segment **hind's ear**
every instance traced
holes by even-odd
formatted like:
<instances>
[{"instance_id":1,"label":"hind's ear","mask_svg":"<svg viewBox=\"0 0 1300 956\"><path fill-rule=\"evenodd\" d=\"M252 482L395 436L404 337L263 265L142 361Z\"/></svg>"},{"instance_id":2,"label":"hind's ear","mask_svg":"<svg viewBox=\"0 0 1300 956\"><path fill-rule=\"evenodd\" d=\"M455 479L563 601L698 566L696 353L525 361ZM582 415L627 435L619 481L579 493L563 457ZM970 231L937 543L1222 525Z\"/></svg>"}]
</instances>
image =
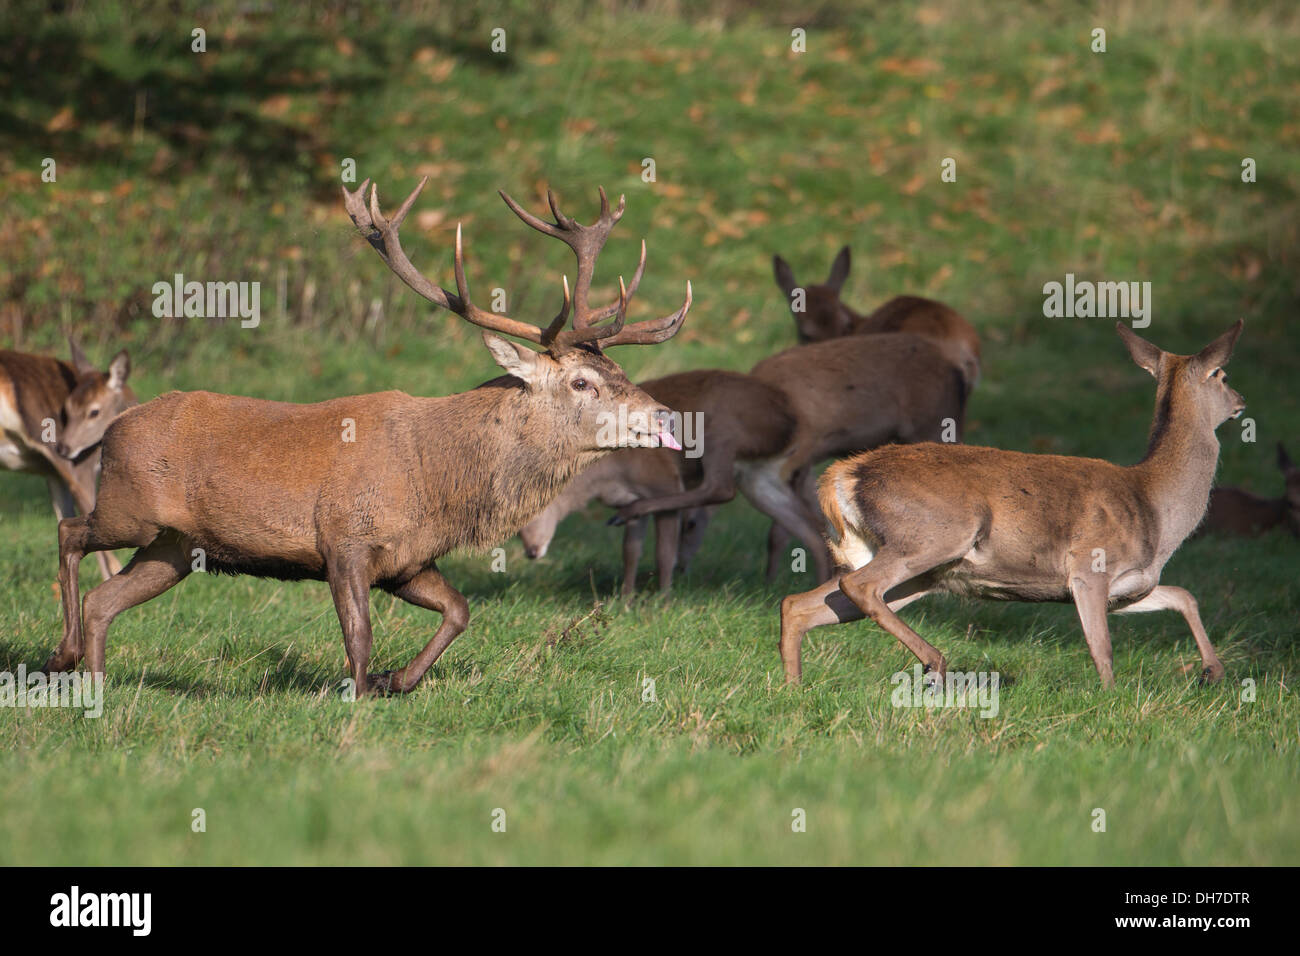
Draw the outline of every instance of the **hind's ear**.
<instances>
[{"instance_id":1,"label":"hind's ear","mask_svg":"<svg viewBox=\"0 0 1300 956\"><path fill-rule=\"evenodd\" d=\"M1146 370L1154 377L1158 377L1160 360L1163 353L1161 349L1139 336L1128 327L1121 322L1116 327L1119 334L1135 363Z\"/></svg>"},{"instance_id":2,"label":"hind's ear","mask_svg":"<svg viewBox=\"0 0 1300 956\"><path fill-rule=\"evenodd\" d=\"M773 262L774 276L777 284L784 292L788 300L798 286L790 266L780 255L773 255Z\"/></svg>"},{"instance_id":3,"label":"hind's ear","mask_svg":"<svg viewBox=\"0 0 1300 956\"><path fill-rule=\"evenodd\" d=\"M86 357L75 339L69 336L68 341L71 360L74 367L79 374L83 375L96 371L96 370Z\"/></svg>"},{"instance_id":4,"label":"hind's ear","mask_svg":"<svg viewBox=\"0 0 1300 956\"><path fill-rule=\"evenodd\" d=\"M109 366L108 383L110 388L120 391L125 385L130 372L130 361L128 351L123 348L113 359Z\"/></svg>"},{"instance_id":5,"label":"hind's ear","mask_svg":"<svg viewBox=\"0 0 1300 956\"><path fill-rule=\"evenodd\" d=\"M841 249L833 262L826 284L838 293L841 289L849 274L851 266L851 257L849 245L845 245Z\"/></svg>"},{"instance_id":6,"label":"hind's ear","mask_svg":"<svg viewBox=\"0 0 1300 956\"><path fill-rule=\"evenodd\" d=\"M1226 365L1229 360L1236 341L1241 332L1245 322L1240 318L1231 328L1208 345L1195 358L1208 370Z\"/></svg>"}]
</instances>

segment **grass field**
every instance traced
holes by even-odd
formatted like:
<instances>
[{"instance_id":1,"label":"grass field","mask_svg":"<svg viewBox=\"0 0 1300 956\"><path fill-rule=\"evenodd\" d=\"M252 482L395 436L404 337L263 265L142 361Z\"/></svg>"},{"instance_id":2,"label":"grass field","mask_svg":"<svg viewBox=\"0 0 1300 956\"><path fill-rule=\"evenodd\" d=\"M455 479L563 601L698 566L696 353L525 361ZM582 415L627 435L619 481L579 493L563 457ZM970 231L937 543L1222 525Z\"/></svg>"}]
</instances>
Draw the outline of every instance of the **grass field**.
<instances>
[{"instance_id":1,"label":"grass field","mask_svg":"<svg viewBox=\"0 0 1300 956\"><path fill-rule=\"evenodd\" d=\"M1136 462L1144 450L1155 390L1102 319L1045 319L1042 286L1065 276L1153 283L1152 341L1188 353L1245 316L1230 381L1248 400L1256 442L1235 421L1223 426L1221 480L1279 495L1273 443L1300 444L1296 307L1300 297L1300 15L1286 4L1044 4L985 12L938 0L859 13L853 4L728 6L495 3L478 13L409 1L380 16L328 3L310 20L229 2L207 15L73 3L65 15L0 19L0 346L59 353L68 327L97 361L128 346L140 396L189 387L298 401L393 388L427 396L465 389L497 374L476 333L455 317L432 311L388 273L346 220L336 187L346 158L393 203L427 172L433 179L402 237L413 261L448 285L455 222L464 222L472 287L506 289L512 315L550 318L569 252L524 228L494 195L502 187L536 208L548 183L579 220L594 215L596 185L627 194L628 211L604 255L598 285L607 294L647 238L649 263L631 318L674 309L689 278L697 305L673 342L614 354L635 379L696 367L747 368L795 339L769 260L779 250L811 282L846 241L856 256L845 299L866 309L901 291L936 296L965 312L984 336L984 377L969 406L969 442ZM106 711L95 721L65 710L0 709L0 863L383 863L1294 864L1300 861L1300 705L1297 698L1300 544L1280 532L1255 541L1194 540L1177 552L1163 578L1194 592L1229 679L1207 689L1180 670L1198 657L1177 614L1112 618L1117 689L1101 691L1072 608L930 600L904 615L960 670L1001 674L999 714L892 707L890 678L914 659L867 622L811 633L801 689L783 689L777 645L779 599L813 582L793 572L769 587L760 577L766 524L741 501L727 505L672 599L617 600L618 534L596 508L567 522L541 563L507 541L504 574L483 555L455 555L439 565L471 602L471 625L410 697L347 703L337 696L346 661L326 586L200 576L118 620L110 633ZM54 524L40 479L0 474L0 671L39 665L60 637ZM263 283L262 325L153 318L151 286L174 275ZM427 640L437 617L375 594L376 668L400 666ZM791 52L791 29L808 27L808 52ZM194 26L207 28L207 53L189 51ZM492 28L507 30L507 53L490 52ZM1090 52L1092 28L1107 29L1107 52ZM943 158L956 159L957 182L939 181ZM57 183L40 180L44 157L58 162ZM1244 157L1256 160L1257 182L1241 182Z\"/></svg>"}]
</instances>

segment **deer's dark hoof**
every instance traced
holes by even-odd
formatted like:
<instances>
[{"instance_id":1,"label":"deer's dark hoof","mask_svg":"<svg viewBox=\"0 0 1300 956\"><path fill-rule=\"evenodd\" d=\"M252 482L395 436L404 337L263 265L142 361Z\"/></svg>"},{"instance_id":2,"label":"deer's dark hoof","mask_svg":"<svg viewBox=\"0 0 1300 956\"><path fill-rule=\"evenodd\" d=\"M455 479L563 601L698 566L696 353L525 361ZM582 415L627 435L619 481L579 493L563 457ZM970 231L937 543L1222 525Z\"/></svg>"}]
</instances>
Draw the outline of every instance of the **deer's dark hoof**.
<instances>
[{"instance_id":1,"label":"deer's dark hoof","mask_svg":"<svg viewBox=\"0 0 1300 956\"><path fill-rule=\"evenodd\" d=\"M402 693L401 689L394 683L398 672L390 670L388 671L367 674L367 685L366 696L390 696Z\"/></svg>"},{"instance_id":2,"label":"deer's dark hoof","mask_svg":"<svg viewBox=\"0 0 1300 956\"><path fill-rule=\"evenodd\" d=\"M944 691L946 682L946 661L942 661L936 668L930 665L924 665L923 674L923 680L926 686L940 693Z\"/></svg>"},{"instance_id":3,"label":"deer's dark hoof","mask_svg":"<svg viewBox=\"0 0 1300 956\"><path fill-rule=\"evenodd\" d=\"M78 662L74 660L64 657L57 652L49 657L44 664L40 667L38 672L46 675L74 670Z\"/></svg>"},{"instance_id":4,"label":"deer's dark hoof","mask_svg":"<svg viewBox=\"0 0 1300 956\"><path fill-rule=\"evenodd\" d=\"M1225 677L1225 670L1222 665L1216 662L1215 664L1205 667L1200 674L1199 681L1200 685L1207 685L1220 682Z\"/></svg>"}]
</instances>

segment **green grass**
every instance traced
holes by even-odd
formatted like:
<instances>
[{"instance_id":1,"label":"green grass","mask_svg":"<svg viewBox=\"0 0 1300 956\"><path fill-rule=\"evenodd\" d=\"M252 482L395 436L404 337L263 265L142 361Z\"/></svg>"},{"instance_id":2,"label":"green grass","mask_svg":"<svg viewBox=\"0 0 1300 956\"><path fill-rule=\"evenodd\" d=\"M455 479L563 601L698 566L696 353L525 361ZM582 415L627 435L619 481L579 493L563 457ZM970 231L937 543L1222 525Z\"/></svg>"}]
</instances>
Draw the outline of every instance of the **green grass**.
<instances>
[{"instance_id":1,"label":"green grass","mask_svg":"<svg viewBox=\"0 0 1300 956\"><path fill-rule=\"evenodd\" d=\"M1144 448L1154 390L1103 320L1044 319L1041 285L1064 277L1151 280L1156 311L1149 338L1186 352L1246 316L1230 379L1249 401L1257 443L1224 425L1222 479L1278 494L1272 442L1300 443L1296 338L1300 67L1294 11L1262 5L1104 5L1098 14L1061 1L1001 14L945 2L865 13L828 3L807 19L783 7L624 11L618 3L558 4L535 14L507 2L478 15L411 1L389 16L364 16L340 2L309 23L280 13L210 16L208 54L188 53L189 16L128 17L101 3L0 36L11 66L0 73L0 169L9 202L0 235L2 344L48 351L71 326L95 359L129 346L141 396L192 387L300 401L388 388L442 395L492 377L495 367L464 322L424 307L352 232L337 197L339 161L350 156L392 204L426 171L433 178L403 237L413 260L448 284L454 222L464 220L472 288L505 287L514 314L550 317L568 253L522 227L493 194L501 186L537 207L540 184L555 184L570 215L591 218L597 183L628 196L628 212L605 254L597 284L607 293L645 235L650 260L633 318L674 309L689 277L698 303L674 342L615 355L635 378L708 365L742 370L794 339L769 263L779 250L806 282L821 276L842 242L855 248L847 301L866 307L904 290L942 297L969 316L985 337L985 376L970 405L970 442L1135 462ZM617 602L618 534L596 509L563 525L547 559L530 564L511 540L502 574L483 555L454 555L442 568L471 601L471 626L409 698L346 704L335 693L346 665L325 586L199 576L113 624L105 715L96 721L58 710L0 710L0 863L709 863L1272 864L1300 862L1300 711L1296 695L1299 548L1284 534L1249 542L1193 540L1175 555L1163 577L1194 592L1229 677L1203 688L1180 670L1197 659L1191 635L1176 614L1112 618L1117 689L1101 691L1072 608L926 601L904 614L960 670L1000 672L999 715L893 708L890 677L914 660L869 623L814 631L805 646L805 686L783 689L776 646L779 598L810 583L792 572L770 587L760 577L764 523L740 501L726 507L671 601ZM42 481L9 474L0 479L0 671L40 663L59 638L54 529ZM263 282L262 326L153 319L150 286L174 274ZM428 639L437 617L375 595L376 667L400 666ZM506 57L484 52L493 25L510 31ZM810 23L808 54L789 53L789 29ZM1108 53L1087 50L1094 25L1108 28ZM42 157L59 160L58 184L39 181ZM1259 182L1239 182L1241 157L1258 160ZM939 183L944 156L957 158L958 183ZM658 182L641 183L642 158L656 159ZM794 808L807 811L807 833L791 832ZM206 811L207 832L191 832L193 809Z\"/></svg>"}]
</instances>

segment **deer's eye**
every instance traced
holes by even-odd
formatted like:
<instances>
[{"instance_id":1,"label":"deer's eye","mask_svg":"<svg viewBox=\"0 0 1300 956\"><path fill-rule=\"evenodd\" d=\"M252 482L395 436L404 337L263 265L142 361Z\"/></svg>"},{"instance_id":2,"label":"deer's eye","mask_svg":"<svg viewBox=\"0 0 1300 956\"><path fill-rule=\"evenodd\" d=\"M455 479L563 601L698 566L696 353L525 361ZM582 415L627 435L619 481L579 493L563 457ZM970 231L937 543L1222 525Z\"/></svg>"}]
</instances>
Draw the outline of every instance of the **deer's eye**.
<instances>
[{"instance_id":1,"label":"deer's eye","mask_svg":"<svg viewBox=\"0 0 1300 956\"><path fill-rule=\"evenodd\" d=\"M100 413L100 408L92 408L88 413L88 418L93 418L97 417Z\"/></svg>"},{"instance_id":2,"label":"deer's eye","mask_svg":"<svg viewBox=\"0 0 1300 956\"><path fill-rule=\"evenodd\" d=\"M571 383L574 390L580 391L587 390L589 386L587 381L581 378L577 378Z\"/></svg>"}]
</instances>

